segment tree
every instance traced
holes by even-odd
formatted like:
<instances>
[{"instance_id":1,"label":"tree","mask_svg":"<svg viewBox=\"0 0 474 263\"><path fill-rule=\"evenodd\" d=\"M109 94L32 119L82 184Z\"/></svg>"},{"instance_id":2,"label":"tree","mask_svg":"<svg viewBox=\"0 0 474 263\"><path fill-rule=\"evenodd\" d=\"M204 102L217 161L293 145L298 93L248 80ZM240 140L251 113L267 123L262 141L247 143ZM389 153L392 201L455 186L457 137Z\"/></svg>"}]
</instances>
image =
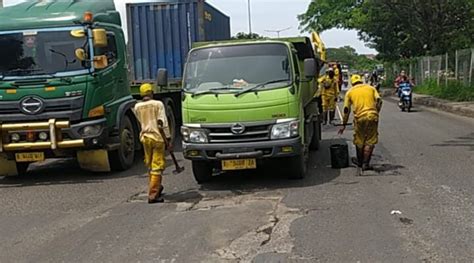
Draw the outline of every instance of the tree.
<instances>
[{"instance_id":1,"label":"tree","mask_svg":"<svg viewBox=\"0 0 474 263\"><path fill-rule=\"evenodd\" d=\"M345 46L340 48L327 48L327 57L328 61L336 61L344 63L348 65L350 69L353 69L359 71L372 71L379 62L375 60L372 60L363 55L359 55L354 48L349 46Z\"/></svg>"},{"instance_id":2,"label":"tree","mask_svg":"<svg viewBox=\"0 0 474 263\"><path fill-rule=\"evenodd\" d=\"M256 33L248 33L240 32L236 34L237 35L231 38L233 39L264 39L264 37Z\"/></svg>"},{"instance_id":3,"label":"tree","mask_svg":"<svg viewBox=\"0 0 474 263\"><path fill-rule=\"evenodd\" d=\"M423 1L417 0L367 0L363 1L345 0L332 1L328 0L313 0L310 4L306 13L299 16L302 29L306 31L322 31L334 28L354 29L358 31L360 38L368 43L379 52L379 58L390 61L417 56L433 54L442 54L452 50L471 47L474 43L474 0L427 0Z\"/></svg>"}]
</instances>

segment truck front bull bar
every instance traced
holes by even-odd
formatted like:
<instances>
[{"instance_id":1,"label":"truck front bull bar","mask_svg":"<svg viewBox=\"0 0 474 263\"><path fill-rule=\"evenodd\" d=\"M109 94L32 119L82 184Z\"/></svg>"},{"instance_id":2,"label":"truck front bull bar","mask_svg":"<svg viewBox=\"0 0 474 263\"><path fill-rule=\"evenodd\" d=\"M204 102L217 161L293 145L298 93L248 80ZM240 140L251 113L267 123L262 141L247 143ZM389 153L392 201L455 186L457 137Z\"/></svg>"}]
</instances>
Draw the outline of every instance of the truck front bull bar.
<instances>
[{"instance_id":1,"label":"truck front bull bar","mask_svg":"<svg viewBox=\"0 0 474 263\"><path fill-rule=\"evenodd\" d=\"M62 134L62 129L66 129L70 127L70 121L58 121L55 119L51 119L46 122L18 123L8 124L0 124L0 152L9 151L36 150L42 150L49 149L53 150L79 147L83 147L85 145L83 139L71 140L62 140L57 137ZM10 143L4 144L3 140L8 134L8 132L23 132L36 131L39 130L49 130L49 137L50 141L32 142L28 142Z\"/></svg>"}]
</instances>

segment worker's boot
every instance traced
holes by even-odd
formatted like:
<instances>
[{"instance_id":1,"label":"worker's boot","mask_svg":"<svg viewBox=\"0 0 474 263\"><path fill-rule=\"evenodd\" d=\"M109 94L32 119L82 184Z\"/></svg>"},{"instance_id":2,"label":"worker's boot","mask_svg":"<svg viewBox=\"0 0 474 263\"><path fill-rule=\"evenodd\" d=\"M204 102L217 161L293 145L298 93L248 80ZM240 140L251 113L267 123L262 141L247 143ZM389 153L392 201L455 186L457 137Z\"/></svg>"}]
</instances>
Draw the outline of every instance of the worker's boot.
<instances>
[{"instance_id":1,"label":"worker's boot","mask_svg":"<svg viewBox=\"0 0 474 263\"><path fill-rule=\"evenodd\" d=\"M370 164L370 163L374 148L373 146L366 146L364 147L363 156L363 165L362 167L364 171L369 170L373 170L373 168Z\"/></svg>"},{"instance_id":2,"label":"worker's boot","mask_svg":"<svg viewBox=\"0 0 474 263\"><path fill-rule=\"evenodd\" d=\"M356 147L356 153L357 157L354 157L351 159L353 164L360 168L363 166L363 158L364 160L363 152L363 148Z\"/></svg>"},{"instance_id":3,"label":"worker's boot","mask_svg":"<svg viewBox=\"0 0 474 263\"><path fill-rule=\"evenodd\" d=\"M324 111L323 114L323 125L327 125L328 121L328 111Z\"/></svg>"},{"instance_id":4,"label":"worker's boot","mask_svg":"<svg viewBox=\"0 0 474 263\"><path fill-rule=\"evenodd\" d=\"M162 203L165 201L164 200L161 196L163 189L161 185L162 178L161 174L150 174L149 181L149 189L148 202L149 204L158 203Z\"/></svg>"},{"instance_id":5,"label":"worker's boot","mask_svg":"<svg viewBox=\"0 0 474 263\"><path fill-rule=\"evenodd\" d=\"M335 111L333 110L329 112L330 123L333 124L334 124L335 116Z\"/></svg>"}]
</instances>

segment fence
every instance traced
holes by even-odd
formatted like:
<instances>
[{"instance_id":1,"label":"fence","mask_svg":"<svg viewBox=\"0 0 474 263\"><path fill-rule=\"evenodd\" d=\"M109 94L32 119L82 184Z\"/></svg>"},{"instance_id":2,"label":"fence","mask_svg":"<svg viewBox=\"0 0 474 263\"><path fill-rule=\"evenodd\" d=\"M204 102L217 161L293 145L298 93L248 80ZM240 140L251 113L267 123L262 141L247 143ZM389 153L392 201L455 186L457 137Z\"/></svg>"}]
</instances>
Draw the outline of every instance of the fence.
<instances>
[{"instance_id":1,"label":"fence","mask_svg":"<svg viewBox=\"0 0 474 263\"><path fill-rule=\"evenodd\" d=\"M449 81L457 81L465 86L474 87L474 48L468 49L458 50L454 52L436 56L429 56L400 61L386 66L387 70L387 79L395 79L401 70L405 70L414 80L419 85L428 80L433 80L437 81L438 85L447 85Z\"/></svg>"}]
</instances>

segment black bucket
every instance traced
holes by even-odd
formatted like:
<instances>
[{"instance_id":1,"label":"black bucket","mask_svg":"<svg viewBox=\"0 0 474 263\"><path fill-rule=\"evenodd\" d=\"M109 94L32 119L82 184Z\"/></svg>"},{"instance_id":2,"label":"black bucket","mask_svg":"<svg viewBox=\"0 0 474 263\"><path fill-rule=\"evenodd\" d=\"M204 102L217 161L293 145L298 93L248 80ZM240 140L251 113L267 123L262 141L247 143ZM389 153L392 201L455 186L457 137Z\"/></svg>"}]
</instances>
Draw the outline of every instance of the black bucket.
<instances>
[{"instance_id":1,"label":"black bucket","mask_svg":"<svg viewBox=\"0 0 474 263\"><path fill-rule=\"evenodd\" d=\"M334 144L330 146L331 162L332 168L337 169L347 168L349 165L349 156L348 145L346 144Z\"/></svg>"}]
</instances>

